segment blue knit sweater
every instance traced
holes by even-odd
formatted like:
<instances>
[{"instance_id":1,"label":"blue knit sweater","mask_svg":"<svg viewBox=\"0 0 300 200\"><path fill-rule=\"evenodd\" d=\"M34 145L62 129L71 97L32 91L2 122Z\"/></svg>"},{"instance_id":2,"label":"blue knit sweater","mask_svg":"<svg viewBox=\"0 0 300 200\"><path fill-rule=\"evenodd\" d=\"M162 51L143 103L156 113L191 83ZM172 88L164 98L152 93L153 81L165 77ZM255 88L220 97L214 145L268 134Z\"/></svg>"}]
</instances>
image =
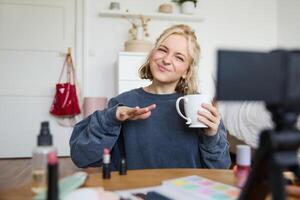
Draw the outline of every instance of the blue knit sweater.
<instances>
[{"instance_id":1,"label":"blue knit sweater","mask_svg":"<svg viewBox=\"0 0 300 200\"><path fill-rule=\"evenodd\" d=\"M225 129L222 122L220 124L218 132L215 136L208 136L203 133L202 129L198 128L190 128L186 125L184 120L177 113L175 103L180 94L176 93L172 94L153 94L145 92L141 87L124 93L110 100L107 109L95 112L87 118L75 125L70 141L71 153L71 157L74 163L79 167L101 166L103 149L107 148L111 150L112 162L112 167L114 170L118 169L122 149L125 150L127 164L129 169L166 168L229 168L231 163ZM125 105L131 107L139 106L144 107L152 104L156 104L156 108L152 112L150 117L144 120L138 120L121 122L116 119L116 108L120 105ZM124 142L124 148L121 148L119 142L122 138ZM124 137L120 137L121 127Z\"/></svg>"}]
</instances>

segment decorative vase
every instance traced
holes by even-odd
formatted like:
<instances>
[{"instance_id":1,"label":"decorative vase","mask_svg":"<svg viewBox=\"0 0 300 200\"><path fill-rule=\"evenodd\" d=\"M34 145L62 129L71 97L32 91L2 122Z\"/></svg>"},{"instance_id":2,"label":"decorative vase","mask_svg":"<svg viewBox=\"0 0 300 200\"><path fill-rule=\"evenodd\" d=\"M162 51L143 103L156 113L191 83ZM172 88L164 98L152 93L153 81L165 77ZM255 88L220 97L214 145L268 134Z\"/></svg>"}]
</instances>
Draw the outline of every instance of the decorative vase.
<instances>
[{"instance_id":1,"label":"decorative vase","mask_svg":"<svg viewBox=\"0 0 300 200\"><path fill-rule=\"evenodd\" d=\"M125 51L134 52L149 52L152 48L153 46L151 42L147 40L141 39L139 40L129 40L125 42Z\"/></svg>"},{"instance_id":2,"label":"decorative vase","mask_svg":"<svg viewBox=\"0 0 300 200\"><path fill-rule=\"evenodd\" d=\"M187 14L191 15L195 13L196 8L194 2L190 1L187 1L181 4L181 13L186 14Z\"/></svg>"}]
</instances>

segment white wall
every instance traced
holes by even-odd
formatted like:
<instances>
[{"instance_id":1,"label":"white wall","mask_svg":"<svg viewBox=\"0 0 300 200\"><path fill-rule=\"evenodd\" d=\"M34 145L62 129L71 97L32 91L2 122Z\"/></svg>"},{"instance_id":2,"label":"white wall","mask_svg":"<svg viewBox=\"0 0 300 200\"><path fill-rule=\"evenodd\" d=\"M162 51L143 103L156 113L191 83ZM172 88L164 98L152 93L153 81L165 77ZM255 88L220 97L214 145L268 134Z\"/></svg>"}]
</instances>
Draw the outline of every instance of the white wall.
<instances>
[{"instance_id":1,"label":"white wall","mask_svg":"<svg viewBox=\"0 0 300 200\"><path fill-rule=\"evenodd\" d=\"M300 49L300 11L299 13L300 7L300 1L298 0L277 0L278 4L278 43L279 47L286 48L296 48Z\"/></svg>"},{"instance_id":2,"label":"white wall","mask_svg":"<svg viewBox=\"0 0 300 200\"><path fill-rule=\"evenodd\" d=\"M243 49L264 50L269 50L277 45L277 19L276 0L242 0L228 0L224 1L216 0L200 0L197 9L197 14L204 17L204 22L188 23L196 30L202 49L200 68L203 71L214 71L215 67L215 54L217 49L222 47ZM110 0L101 1L97 0L88 0L87 5L88 48L94 56L88 55L85 78L85 96L106 96L110 98L116 94L115 62L117 61L117 53L123 50L123 44L127 38L127 32L130 27L129 22L121 18L109 18L99 17L100 10L105 9L109 6ZM150 1L142 0L119 0L122 8L134 11L154 12L163 1L155 0ZM171 21L164 21L152 20L149 25L149 30L152 39L156 38L166 27L176 23ZM200 75L205 74L200 71Z\"/></svg>"}]
</instances>

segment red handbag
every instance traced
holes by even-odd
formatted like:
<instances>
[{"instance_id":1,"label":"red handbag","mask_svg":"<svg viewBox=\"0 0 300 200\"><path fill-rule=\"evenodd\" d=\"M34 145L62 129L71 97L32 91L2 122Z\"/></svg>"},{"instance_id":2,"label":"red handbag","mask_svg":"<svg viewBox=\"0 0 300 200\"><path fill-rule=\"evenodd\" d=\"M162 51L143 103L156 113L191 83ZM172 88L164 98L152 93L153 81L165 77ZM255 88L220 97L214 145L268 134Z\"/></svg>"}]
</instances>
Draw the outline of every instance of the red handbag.
<instances>
[{"instance_id":1,"label":"red handbag","mask_svg":"<svg viewBox=\"0 0 300 200\"><path fill-rule=\"evenodd\" d=\"M74 66L72 60L71 54L69 53L68 53L65 59L63 67L57 84L56 85L56 91L53 102L50 109L50 113L53 115L63 117L72 117L81 113L78 101L75 82L76 79ZM67 82L65 83L61 83L62 75L67 65Z\"/></svg>"}]
</instances>

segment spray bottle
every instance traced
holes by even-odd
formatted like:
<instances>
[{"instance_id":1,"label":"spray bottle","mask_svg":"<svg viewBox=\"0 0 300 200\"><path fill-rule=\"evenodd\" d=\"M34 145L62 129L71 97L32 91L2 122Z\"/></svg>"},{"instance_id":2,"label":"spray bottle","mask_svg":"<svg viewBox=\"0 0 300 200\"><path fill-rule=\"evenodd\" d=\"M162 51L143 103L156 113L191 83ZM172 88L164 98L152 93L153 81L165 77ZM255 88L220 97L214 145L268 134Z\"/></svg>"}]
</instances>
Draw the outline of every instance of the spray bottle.
<instances>
[{"instance_id":1,"label":"spray bottle","mask_svg":"<svg viewBox=\"0 0 300 200\"><path fill-rule=\"evenodd\" d=\"M52 136L49 129L49 121L45 121L40 124L42 125L41 126L40 133L37 138L37 147L33 149L32 162L32 191L36 193L37 193L46 188L47 184L47 172L48 154L52 152L56 153L56 149L52 144Z\"/></svg>"}]
</instances>

